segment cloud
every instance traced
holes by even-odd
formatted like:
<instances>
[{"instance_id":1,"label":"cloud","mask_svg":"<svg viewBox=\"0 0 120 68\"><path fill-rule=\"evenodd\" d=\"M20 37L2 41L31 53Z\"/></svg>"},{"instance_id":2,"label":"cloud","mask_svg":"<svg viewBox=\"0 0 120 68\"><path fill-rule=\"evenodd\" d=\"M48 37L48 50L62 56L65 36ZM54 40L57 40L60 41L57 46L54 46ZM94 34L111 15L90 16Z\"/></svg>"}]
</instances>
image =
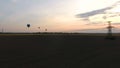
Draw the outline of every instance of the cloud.
<instances>
[{"instance_id":1,"label":"cloud","mask_svg":"<svg viewBox=\"0 0 120 68\"><path fill-rule=\"evenodd\" d=\"M108 10L112 8L113 7L109 7L101 9L88 12L76 15L78 17L83 18L87 18L94 15L99 14L104 14L106 10Z\"/></svg>"},{"instance_id":2,"label":"cloud","mask_svg":"<svg viewBox=\"0 0 120 68\"><path fill-rule=\"evenodd\" d=\"M76 17L82 19L83 20L87 20L91 22L104 22L108 20L117 22L118 21L120 21L120 20L118 20L119 17L120 19L120 9L119 11L120 7L120 1L119 1L114 4L108 7L106 7L101 9L90 11L85 13L77 14ZM114 21L116 20L117 18L117 21Z\"/></svg>"}]
</instances>

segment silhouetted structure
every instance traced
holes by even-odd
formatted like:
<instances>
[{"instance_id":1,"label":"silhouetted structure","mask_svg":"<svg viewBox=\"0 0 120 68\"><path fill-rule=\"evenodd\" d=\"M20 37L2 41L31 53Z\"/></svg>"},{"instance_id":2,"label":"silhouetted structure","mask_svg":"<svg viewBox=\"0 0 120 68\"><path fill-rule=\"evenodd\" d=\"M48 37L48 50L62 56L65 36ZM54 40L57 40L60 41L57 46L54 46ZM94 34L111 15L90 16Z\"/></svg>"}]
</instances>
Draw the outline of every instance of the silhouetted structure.
<instances>
[{"instance_id":1,"label":"silhouetted structure","mask_svg":"<svg viewBox=\"0 0 120 68\"><path fill-rule=\"evenodd\" d=\"M108 33L106 39L111 39L112 40L116 38L114 36L113 38L112 31L113 25L112 27L111 22L112 21L108 21L108 25L107 30L108 28Z\"/></svg>"},{"instance_id":2,"label":"silhouetted structure","mask_svg":"<svg viewBox=\"0 0 120 68\"><path fill-rule=\"evenodd\" d=\"M108 28L107 26L108 30L108 36L112 36L112 30L113 26L111 26L111 21L108 21Z\"/></svg>"}]
</instances>

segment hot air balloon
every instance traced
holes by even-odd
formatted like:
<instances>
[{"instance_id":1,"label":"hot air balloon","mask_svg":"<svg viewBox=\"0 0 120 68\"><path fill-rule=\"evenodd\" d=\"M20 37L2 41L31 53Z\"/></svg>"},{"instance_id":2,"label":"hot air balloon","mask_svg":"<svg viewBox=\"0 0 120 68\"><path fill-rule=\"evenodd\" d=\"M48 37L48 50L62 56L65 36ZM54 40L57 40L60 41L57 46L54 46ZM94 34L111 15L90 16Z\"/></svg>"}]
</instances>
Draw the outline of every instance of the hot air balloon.
<instances>
[{"instance_id":1,"label":"hot air balloon","mask_svg":"<svg viewBox=\"0 0 120 68\"><path fill-rule=\"evenodd\" d=\"M47 31L47 29L44 30Z\"/></svg>"},{"instance_id":2,"label":"hot air balloon","mask_svg":"<svg viewBox=\"0 0 120 68\"><path fill-rule=\"evenodd\" d=\"M28 29L30 26L30 24L27 24Z\"/></svg>"},{"instance_id":3,"label":"hot air balloon","mask_svg":"<svg viewBox=\"0 0 120 68\"><path fill-rule=\"evenodd\" d=\"M27 26L29 29L31 25L29 24L27 24ZM30 33L30 30L29 31Z\"/></svg>"},{"instance_id":4,"label":"hot air balloon","mask_svg":"<svg viewBox=\"0 0 120 68\"><path fill-rule=\"evenodd\" d=\"M37 28L40 29L40 27Z\"/></svg>"},{"instance_id":5,"label":"hot air balloon","mask_svg":"<svg viewBox=\"0 0 120 68\"><path fill-rule=\"evenodd\" d=\"M40 27L37 28L40 30ZM40 33L40 32L39 31L39 33Z\"/></svg>"}]
</instances>

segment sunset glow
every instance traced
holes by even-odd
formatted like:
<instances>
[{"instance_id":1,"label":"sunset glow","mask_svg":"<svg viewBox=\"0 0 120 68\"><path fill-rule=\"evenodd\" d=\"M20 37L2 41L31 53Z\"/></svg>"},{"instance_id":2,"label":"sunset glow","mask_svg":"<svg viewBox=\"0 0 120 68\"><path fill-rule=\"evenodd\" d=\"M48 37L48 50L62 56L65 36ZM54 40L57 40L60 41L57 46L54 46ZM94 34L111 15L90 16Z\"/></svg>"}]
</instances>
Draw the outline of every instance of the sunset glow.
<instances>
[{"instance_id":1,"label":"sunset glow","mask_svg":"<svg viewBox=\"0 0 120 68\"><path fill-rule=\"evenodd\" d=\"M120 5L119 0L82 0L0 0L0 30L3 29L7 32L21 32L32 31L34 32L39 31L38 27L41 27L41 31L43 31L47 28L49 32L57 32L77 30L97 28L101 28L106 26L106 25L102 23L104 23L108 21L112 21L112 23L119 23L120 21ZM98 9L103 9L104 11L105 12L97 13L88 17L87 16L81 17L82 16L76 17L76 15L77 15L97 10L100 10ZM27 29L26 24L31 24L31 26L29 30ZM86 25L91 23L98 23L97 25L93 24L94 25ZM106 8L106 7L110 7L111 8ZM103 18L106 17L106 19ZM104 9L105 8L107 9Z\"/></svg>"}]
</instances>

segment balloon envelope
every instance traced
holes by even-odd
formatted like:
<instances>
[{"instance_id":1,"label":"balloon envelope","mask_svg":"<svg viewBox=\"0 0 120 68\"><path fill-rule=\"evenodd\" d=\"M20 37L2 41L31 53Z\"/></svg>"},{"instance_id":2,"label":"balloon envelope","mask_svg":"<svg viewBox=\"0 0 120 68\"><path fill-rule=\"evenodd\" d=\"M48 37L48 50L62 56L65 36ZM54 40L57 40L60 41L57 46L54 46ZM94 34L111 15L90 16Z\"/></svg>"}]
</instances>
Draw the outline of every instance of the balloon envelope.
<instances>
[{"instance_id":1,"label":"balloon envelope","mask_svg":"<svg viewBox=\"0 0 120 68\"><path fill-rule=\"evenodd\" d=\"M40 27L37 28L40 29Z\"/></svg>"},{"instance_id":2,"label":"balloon envelope","mask_svg":"<svg viewBox=\"0 0 120 68\"><path fill-rule=\"evenodd\" d=\"M27 24L28 29L30 26L30 24Z\"/></svg>"},{"instance_id":3,"label":"balloon envelope","mask_svg":"<svg viewBox=\"0 0 120 68\"><path fill-rule=\"evenodd\" d=\"M47 29L44 30L47 31Z\"/></svg>"}]
</instances>

